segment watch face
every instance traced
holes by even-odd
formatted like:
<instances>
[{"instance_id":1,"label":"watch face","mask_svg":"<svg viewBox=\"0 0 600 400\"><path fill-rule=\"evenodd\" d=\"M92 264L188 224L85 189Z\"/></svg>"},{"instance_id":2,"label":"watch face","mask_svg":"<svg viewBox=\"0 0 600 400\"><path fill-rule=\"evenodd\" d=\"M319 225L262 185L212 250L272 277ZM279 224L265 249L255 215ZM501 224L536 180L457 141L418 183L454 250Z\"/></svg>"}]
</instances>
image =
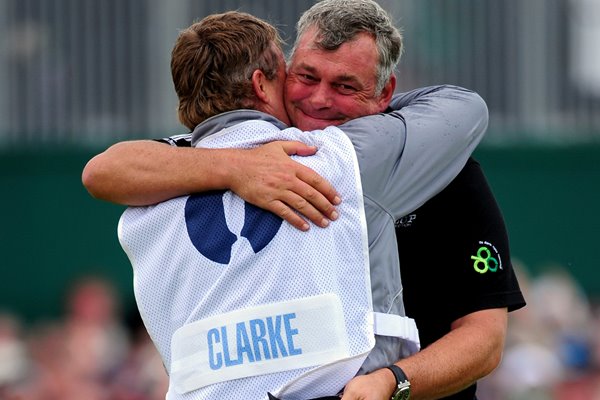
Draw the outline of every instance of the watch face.
<instances>
[{"instance_id":1,"label":"watch face","mask_svg":"<svg viewBox=\"0 0 600 400\"><path fill-rule=\"evenodd\" d=\"M395 400L409 400L410 395L410 391L408 390L401 390L399 391L398 391L396 396L392 399Z\"/></svg>"},{"instance_id":2,"label":"watch face","mask_svg":"<svg viewBox=\"0 0 600 400\"><path fill-rule=\"evenodd\" d=\"M392 400L409 400L410 396L410 384L407 382L398 385L398 387L394 393L392 397Z\"/></svg>"}]
</instances>

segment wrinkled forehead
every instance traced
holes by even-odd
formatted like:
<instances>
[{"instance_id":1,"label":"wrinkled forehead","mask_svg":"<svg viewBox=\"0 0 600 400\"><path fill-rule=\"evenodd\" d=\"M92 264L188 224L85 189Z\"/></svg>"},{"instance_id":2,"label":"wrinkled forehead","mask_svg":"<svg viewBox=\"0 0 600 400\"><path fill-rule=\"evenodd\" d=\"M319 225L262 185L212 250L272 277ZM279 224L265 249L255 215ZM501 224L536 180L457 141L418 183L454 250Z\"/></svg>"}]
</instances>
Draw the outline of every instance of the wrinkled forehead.
<instances>
[{"instance_id":1,"label":"wrinkled forehead","mask_svg":"<svg viewBox=\"0 0 600 400\"><path fill-rule=\"evenodd\" d=\"M326 50L319 45L319 31L315 28L311 28L304 33L299 39L288 61L288 67L293 69L299 66L304 68L309 67L315 69L321 69L322 64L331 64L348 67L356 68L355 72L371 72L375 73L379 57L375 40L368 32L361 32L354 36L353 39L345 42L335 49Z\"/></svg>"}]
</instances>

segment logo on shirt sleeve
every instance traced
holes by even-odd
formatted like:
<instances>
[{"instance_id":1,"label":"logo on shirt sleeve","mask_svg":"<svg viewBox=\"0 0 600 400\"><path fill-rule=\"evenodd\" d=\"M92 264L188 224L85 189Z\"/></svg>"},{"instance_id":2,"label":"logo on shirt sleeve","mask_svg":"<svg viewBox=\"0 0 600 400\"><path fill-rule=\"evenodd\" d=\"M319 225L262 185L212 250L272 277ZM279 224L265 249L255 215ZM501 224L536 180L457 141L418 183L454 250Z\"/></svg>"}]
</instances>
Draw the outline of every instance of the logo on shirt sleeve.
<instances>
[{"instance_id":1,"label":"logo on shirt sleeve","mask_svg":"<svg viewBox=\"0 0 600 400\"><path fill-rule=\"evenodd\" d=\"M472 255L470 258L474 261L473 263L473 267L476 272L483 274L489 271L491 272L495 272L499 269L503 269L502 266L502 262L500 254L494 245L486 241L479 241L479 247L476 252L476 255Z\"/></svg>"},{"instance_id":2,"label":"logo on shirt sleeve","mask_svg":"<svg viewBox=\"0 0 600 400\"><path fill-rule=\"evenodd\" d=\"M395 221L395 228L406 228L411 227L414 221L416 220L417 216L416 214L411 214L404 216Z\"/></svg>"}]
</instances>

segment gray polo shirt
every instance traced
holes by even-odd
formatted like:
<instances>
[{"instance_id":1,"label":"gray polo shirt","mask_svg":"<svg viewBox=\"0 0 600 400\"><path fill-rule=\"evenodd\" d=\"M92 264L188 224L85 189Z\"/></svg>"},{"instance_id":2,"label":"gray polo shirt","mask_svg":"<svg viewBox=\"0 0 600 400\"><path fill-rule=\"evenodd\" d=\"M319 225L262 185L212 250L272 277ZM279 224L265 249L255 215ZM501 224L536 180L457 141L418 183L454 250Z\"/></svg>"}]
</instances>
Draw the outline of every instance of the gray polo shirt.
<instances>
[{"instance_id":1,"label":"gray polo shirt","mask_svg":"<svg viewBox=\"0 0 600 400\"><path fill-rule=\"evenodd\" d=\"M402 297L402 287L397 245L394 228L394 221L419 207L449 184L460 171L483 136L488 124L488 112L486 104L477 93L453 86L438 86L419 89L395 96L390 105L392 111L355 119L340 126L354 144L361 174L368 231L371 277L374 311L405 315ZM215 116L198 125L192 134L192 146L202 138L218 132L225 128L247 120L265 120L282 129L287 127L272 116L253 110L237 110ZM408 355L408 350L398 338L377 336L375 347L363 365L359 373L367 373L391 364Z\"/></svg>"}]
</instances>

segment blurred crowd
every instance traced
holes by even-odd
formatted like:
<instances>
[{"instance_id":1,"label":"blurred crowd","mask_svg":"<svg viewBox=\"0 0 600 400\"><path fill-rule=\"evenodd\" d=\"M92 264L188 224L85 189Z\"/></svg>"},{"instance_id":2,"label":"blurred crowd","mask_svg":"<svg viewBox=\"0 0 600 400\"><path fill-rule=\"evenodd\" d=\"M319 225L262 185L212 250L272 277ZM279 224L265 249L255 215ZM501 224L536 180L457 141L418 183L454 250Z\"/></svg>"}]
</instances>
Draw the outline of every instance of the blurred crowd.
<instances>
[{"instance_id":1,"label":"blurred crowd","mask_svg":"<svg viewBox=\"0 0 600 400\"><path fill-rule=\"evenodd\" d=\"M509 326L503 359L499 367L489 376L480 382L478 391L479 397L485 400L600 400L600 304L587 297L579 284L566 269L558 265L546 267L543 273L537 274L534 279L528 275L524 267L515 262L520 284L528 305L522 309L509 314Z\"/></svg>"},{"instance_id":2,"label":"blurred crowd","mask_svg":"<svg viewBox=\"0 0 600 400\"><path fill-rule=\"evenodd\" d=\"M91 277L77 282L68 294L64 315L59 320L24 326L16 315L0 314L0 400L156 400L165 398L167 378L163 365L139 318L123 318L112 284L99 278ZM521 287L528 303L527 307L510 314L509 328L503 360L497 370L480 382L477 396L483 400L600 400L600 307L589 300L565 268L551 268L531 279L524 269L517 265Z\"/></svg>"},{"instance_id":3,"label":"blurred crowd","mask_svg":"<svg viewBox=\"0 0 600 400\"><path fill-rule=\"evenodd\" d=\"M164 400L167 386L167 377L161 360L139 319L121 317L121 308L111 283L99 278L90 277L77 282L68 294L64 316L56 321L36 323L26 328L14 315L0 315L0 400Z\"/></svg>"}]
</instances>

